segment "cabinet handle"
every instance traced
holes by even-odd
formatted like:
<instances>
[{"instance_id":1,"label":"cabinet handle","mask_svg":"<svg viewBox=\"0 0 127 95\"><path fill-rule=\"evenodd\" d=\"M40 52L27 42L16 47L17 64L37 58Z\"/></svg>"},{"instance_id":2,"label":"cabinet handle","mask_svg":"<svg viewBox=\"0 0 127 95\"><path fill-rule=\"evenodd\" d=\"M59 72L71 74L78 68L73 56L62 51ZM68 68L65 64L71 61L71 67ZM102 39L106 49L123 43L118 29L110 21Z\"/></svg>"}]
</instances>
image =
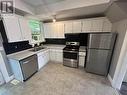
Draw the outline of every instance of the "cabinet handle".
<instances>
[{"instance_id":1,"label":"cabinet handle","mask_svg":"<svg viewBox=\"0 0 127 95\"><path fill-rule=\"evenodd\" d=\"M30 62L31 61L26 61L21 64L26 64Z\"/></svg>"}]
</instances>

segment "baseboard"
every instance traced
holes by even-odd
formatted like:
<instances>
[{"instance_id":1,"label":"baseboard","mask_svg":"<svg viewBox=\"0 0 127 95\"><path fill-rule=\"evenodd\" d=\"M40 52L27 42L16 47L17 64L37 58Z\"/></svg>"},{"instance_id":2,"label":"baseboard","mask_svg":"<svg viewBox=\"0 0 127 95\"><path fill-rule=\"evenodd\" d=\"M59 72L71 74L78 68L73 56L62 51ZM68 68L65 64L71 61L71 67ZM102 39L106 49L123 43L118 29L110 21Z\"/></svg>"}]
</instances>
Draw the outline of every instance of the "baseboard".
<instances>
[{"instance_id":1,"label":"baseboard","mask_svg":"<svg viewBox=\"0 0 127 95\"><path fill-rule=\"evenodd\" d=\"M13 75L11 76L10 77L10 81L14 79L14 75Z\"/></svg>"},{"instance_id":2,"label":"baseboard","mask_svg":"<svg viewBox=\"0 0 127 95\"><path fill-rule=\"evenodd\" d=\"M11 75L8 79L7 81L6 79L6 83L7 83L14 79L14 75Z\"/></svg>"},{"instance_id":3,"label":"baseboard","mask_svg":"<svg viewBox=\"0 0 127 95\"><path fill-rule=\"evenodd\" d=\"M111 86L113 81L110 75L108 73L108 80L109 80L111 84Z\"/></svg>"}]
</instances>

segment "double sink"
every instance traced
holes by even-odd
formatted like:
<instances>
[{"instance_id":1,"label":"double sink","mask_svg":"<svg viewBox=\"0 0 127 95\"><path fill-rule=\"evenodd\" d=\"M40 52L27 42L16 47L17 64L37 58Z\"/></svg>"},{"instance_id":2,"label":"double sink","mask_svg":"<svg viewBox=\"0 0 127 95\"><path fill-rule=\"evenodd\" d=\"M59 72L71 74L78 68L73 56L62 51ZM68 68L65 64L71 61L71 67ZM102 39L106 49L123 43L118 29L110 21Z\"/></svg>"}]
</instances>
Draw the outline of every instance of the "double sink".
<instances>
[{"instance_id":1,"label":"double sink","mask_svg":"<svg viewBox=\"0 0 127 95\"><path fill-rule=\"evenodd\" d=\"M47 47L38 46L40 47L34 47L34 48L29 51L31 51L35 52L46 48Z\"/></svg>"}]
</instances>

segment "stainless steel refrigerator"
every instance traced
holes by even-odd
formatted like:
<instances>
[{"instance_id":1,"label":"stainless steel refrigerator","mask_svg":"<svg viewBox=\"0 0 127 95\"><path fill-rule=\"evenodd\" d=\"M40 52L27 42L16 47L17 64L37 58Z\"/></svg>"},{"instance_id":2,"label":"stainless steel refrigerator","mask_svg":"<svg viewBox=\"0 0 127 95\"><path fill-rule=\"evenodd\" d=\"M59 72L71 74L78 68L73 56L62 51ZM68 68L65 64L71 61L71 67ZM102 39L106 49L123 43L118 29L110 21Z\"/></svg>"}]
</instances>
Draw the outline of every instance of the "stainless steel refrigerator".
<instances>
[{"instance_id":1,"label":"stainless steel refrigerator","mask_svg":"<svg viewBox=\"0 0 127 95\"><path fill-rule=\"evenodd\" d=\"M91 33L90 35L89 33L88 40L87 52L86 63L86 68L85 68L87 72L89 72L97 74L106 76L108 72L109 68L112 55L114 45L116 37L116 33Z\"/></svg>"}]
</instances>

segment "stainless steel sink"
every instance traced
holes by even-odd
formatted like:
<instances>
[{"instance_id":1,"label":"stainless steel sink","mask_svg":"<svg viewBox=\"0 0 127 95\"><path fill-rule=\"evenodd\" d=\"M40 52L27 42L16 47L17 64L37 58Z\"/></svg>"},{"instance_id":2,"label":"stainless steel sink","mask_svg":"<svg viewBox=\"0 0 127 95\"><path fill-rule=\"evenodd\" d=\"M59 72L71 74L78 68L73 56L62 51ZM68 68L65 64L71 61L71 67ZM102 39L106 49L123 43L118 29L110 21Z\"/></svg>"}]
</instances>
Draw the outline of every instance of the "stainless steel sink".
<instances>
[{"instance_id":1,"label":"stainless steel sink","mask_svg":"<svg viewBox=\"0 0 127 95\"><path fill-rule=\"evenodd\" d=\"M34 51L35 52L46 48L44 47L35 47L29 51Z\"/></svg>"}]
</instances>

